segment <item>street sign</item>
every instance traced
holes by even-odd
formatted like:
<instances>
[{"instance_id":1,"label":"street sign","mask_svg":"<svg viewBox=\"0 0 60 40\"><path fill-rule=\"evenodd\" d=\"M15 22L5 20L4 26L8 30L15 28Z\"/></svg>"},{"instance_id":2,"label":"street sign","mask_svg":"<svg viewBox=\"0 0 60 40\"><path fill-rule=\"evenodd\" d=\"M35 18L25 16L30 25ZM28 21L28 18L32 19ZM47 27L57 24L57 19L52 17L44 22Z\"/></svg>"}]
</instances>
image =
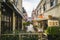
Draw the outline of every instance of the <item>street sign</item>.
<instances>
[{"instance_id":1,"label":"street sign","mask_svg":"<svg viewBox=\"0 0 60 40\"><path fill-rule=\"evenodd\" d=\"M48 20L48 26L50 27L55 26L59 26L59 21L57 20Z\"/></svg>"}]
</instances>

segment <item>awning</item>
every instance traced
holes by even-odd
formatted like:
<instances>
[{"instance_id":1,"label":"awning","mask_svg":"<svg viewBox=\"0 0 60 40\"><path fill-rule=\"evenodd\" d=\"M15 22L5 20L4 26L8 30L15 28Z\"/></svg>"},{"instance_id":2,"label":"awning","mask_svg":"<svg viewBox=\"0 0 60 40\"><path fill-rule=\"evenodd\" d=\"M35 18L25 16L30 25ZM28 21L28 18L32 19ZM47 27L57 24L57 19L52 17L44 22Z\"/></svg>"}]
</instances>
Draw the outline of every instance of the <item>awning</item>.
<instances>
[{"instance_id":1,"label":"awning","mask_svg":"<svg viewBox=\"0 0 60 40\"><path fill-rule=\"evenodd\" d=\"M43 18L36 18L33 20L38 21L47 20L49 19Z\"/></svg>"}]
</instances>

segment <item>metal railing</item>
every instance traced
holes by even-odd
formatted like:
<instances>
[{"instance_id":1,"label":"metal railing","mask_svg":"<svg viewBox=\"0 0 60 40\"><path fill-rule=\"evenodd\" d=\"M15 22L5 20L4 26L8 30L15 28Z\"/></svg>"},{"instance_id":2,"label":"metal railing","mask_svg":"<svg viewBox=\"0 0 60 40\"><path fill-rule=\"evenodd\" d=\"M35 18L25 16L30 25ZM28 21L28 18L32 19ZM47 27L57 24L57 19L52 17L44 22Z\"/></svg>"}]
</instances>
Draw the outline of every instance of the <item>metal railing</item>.
<instances>
[{"instance_id":1,"label":"metal railing","mask_svg":"<svg viewBox=\"0 0 60 40\"><path fill-rule=\"evenodd\" d=\"M17 34L3 34L1 35L3 39L4 36L8 36L8 38L6 40L11 36L13 39L14 37L14 36L18 35L18 39L19 38L18 40L38 40L42 40L42 33L21 33ZM16 39L17 40L17 37Z\"/></svg>"}]
</instances>

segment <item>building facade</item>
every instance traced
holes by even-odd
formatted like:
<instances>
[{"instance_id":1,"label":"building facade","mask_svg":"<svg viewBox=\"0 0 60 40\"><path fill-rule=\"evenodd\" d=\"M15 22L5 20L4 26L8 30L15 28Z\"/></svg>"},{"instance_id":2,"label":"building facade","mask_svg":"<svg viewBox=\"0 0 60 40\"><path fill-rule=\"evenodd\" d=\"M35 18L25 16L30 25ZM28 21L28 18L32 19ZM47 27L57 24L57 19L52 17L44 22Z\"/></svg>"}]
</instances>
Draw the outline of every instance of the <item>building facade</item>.
<instances>
[{"instance_id":1,"label":"building facade","mask_svg":"<svg viewBox=\"0 0 60 40\"><path fill-rule=\"evenodd\" d=\"M58 19L60 23L60 13L59 15L60 11L60 0L41 0L39 4L38 5L35 10L37 10L35 12L37 15L37 17L35 16L38 21L40 20L38 19L43 20L50 20L48 19L53 18L53 20L56 19ZM59 23L59 25L60 25L60 24Z\"/></svg>"},{"instance_id":2,"label":"building facade","mask_svg":"<svg viewBox=\"0 0 60 40\"><path fill-rule=\"evenodd\" d=\"M59 13L60 13L59 9L60 10L59 6L60 8L60 1L58 0L41 0L37 7L36 6L36 11L39 17L40 14L44 15L44 18L48 19L49 14L50 15L54 17L58 17L59 19L60 15ZM58 11L58 15L57 13Z\"/></svg>"},{"instance_id":3,"label":"building facade","mask_svg":"<svg viewBox=\"0 0 60 40\"><path fill-rule=\"evenodd\" d=\"M33 25L37 25L37 21L36 20L38 15L37 14L36 9L32 11L32 16L31 14L32 18Z\"/></svg>"},{"instance_id":4,"label":"building facade","mask_svg":"<svg viewBox=\"0 0 60 40\"><path fill-rule=\"evenodd\" d=\"M17 37L15 40L17 40L19 38L19 32L22 30L22 0L0 0L0 38L1 38L1 40L10 40L9 38L10 36L12 36L12 38L15 38L13 37L14 34L18 34L14 36ZM9 36L9 37L6 36ZM18 5L19 4L19 5ZM4 39L5 38L5 39ZM11 40L12 40L12 39Z\"/></svg>"},{"instance_id":5,"label":"building facade","mask_svg":"<svg viewBox=\"0 0 60 40\"><path fill-rule=\"evenodd\" d=\"M24 7L22 7L23 12L22 16L23 14L23 21L22 19L23 25L22 29L24 30L25 29L24 24L26 21L27 23L27 17L28 19L27 13Z\"/></svg>"},{"instance_id":6,"label":"building facade","mask_svg":"<svg viewBox=\"0 0 60 40\"><path fill-rule=\"evenodd\" d=\"M23 12L23 20L27 21L28 15L27 17L27 13L24 7L22 8Z\"/></svg>"},{"instance_id":7,"label":"building facade","mask_svg":"<svg viewBox=\"0 0 60 40\"><path fill-rule=\"evenodd\" d=\"M36 17L36 20L37 21L40 28L44 30L48 27L49 27L49 26L52 27L52 26L55 26L56 27L56 26L60 26L60 0L41 0L40 3L38 5L35 10L36 10L35 12L37 14L37 17L35 16ZM35 15L34 13L33 15ZM49 22L51 22L49 23ZM48 25L47 24L48 24ZM50 25L49 25L50 24Z\"/></svg>"}]
</instances>

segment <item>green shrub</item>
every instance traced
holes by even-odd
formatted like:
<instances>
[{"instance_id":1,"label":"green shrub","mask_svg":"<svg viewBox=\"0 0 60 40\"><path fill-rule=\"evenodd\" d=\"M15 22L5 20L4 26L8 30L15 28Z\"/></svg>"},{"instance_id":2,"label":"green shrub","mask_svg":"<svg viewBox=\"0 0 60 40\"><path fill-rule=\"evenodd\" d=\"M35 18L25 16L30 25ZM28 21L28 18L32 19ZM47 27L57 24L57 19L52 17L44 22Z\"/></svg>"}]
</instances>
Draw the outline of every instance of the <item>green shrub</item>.
<instances>
[{"instance_id":1,"label":"green shrub","mask_svg":"<svg viewBox=\"0 0 60 40\"><path fill-rule=\"evenodd\" d=\"M60 27L48 27L47 29L47 33L51 35L60 35Z\"/></svg>"},{"instance_id":2,"label":"green shrub","mask_svg":"<svg viewBox=\"0 0 60 40\"><path fill-rule=\"evenodd\" d=\"M19 36L17 35L2 35L1 38L1 40L19 40Z\"/></svg>"},{"instance_id":3,"label":"green shrub","mask_svg":"<svg viewBox=\"0 0 60 40\"><path fill-rule=\"evenodd\" d=\"M48 27L46 31L45 32L46 34L51 36L50 39L53 40L60 40L60 27ZM48 38L48 40L49 40L49 39Z\"/></svg>"},{"instance_id":4,"label":"green shrub","mask_svg":"<svg viewBox=\"0 0 60 40\"><path fill-rule=\"evenodd\" d=\"M24 21L23 26L27 26L32 23L30 22L25 22Z\"/></svg>"}]
</instances>

